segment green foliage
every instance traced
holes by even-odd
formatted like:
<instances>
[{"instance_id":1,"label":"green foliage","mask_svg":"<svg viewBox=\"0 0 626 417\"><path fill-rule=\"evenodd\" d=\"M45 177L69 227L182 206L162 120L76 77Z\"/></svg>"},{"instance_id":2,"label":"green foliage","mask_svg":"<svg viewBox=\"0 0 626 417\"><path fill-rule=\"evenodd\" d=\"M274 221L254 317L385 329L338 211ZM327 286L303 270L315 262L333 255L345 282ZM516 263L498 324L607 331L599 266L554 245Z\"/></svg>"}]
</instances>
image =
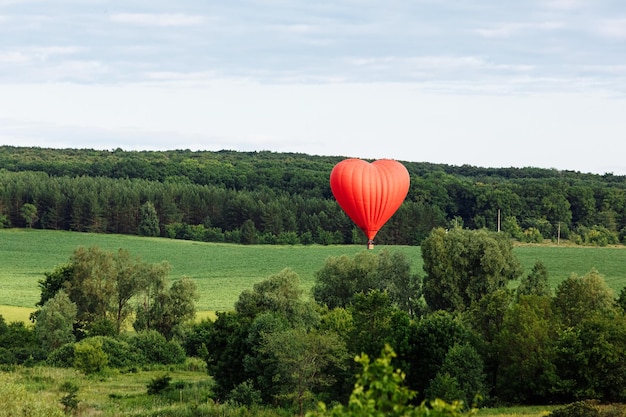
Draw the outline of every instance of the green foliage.
<instances>
[{"instance_id":1,"label":"green foliage","mask_svg":"<svg viewBox=\"0 0 626 417\"><path fill-rule=\"evenodd\" d=\"M420 295L420 281L418 276L411 271L411 265L404 253L384 250L377 253L370 251L362 251L351 258L345 255L328 258L322 268L315 273L315 284L312 289L312 295L318 303L325 304L328 308L345 307L350 304L354 295L362 292L366 293L373 289L386 290L392 302L411 315L416 312Z\"/></svg>"},{"instance_id":2,"label":"green foliage","mask_svg":"<svg viewBox=\"0 0 626 417\"><path fill-rule=\"evenodd\" d=\"M399 370L392 368L391 361L395 355L394 351L387 345L379 357L372 363L367 355L361 355L355 359L362 367L362 371L358 376L347 406L341 405L334 406L331 410L327 410L325 403L320 403L317 411L306 414L310 417L319 416L348 417L383 417L452 416L462 416L462 403L454 402L449 404L441 400L436 400L430 403L430 407L423 403L417 406L410 403L416 393L407 388L404 384L404 374Z\"/></svg>"},{"instance_id":3,"label":"green foliage","mask_svg":"<svg viewBox=\"0 0 626 417\"><path fill-rule=\"evenodd\" d=\"M131 234L157 232L152 212L150 222L140 213L147 202L154 206L158 223L166 235L178 238L208 241L250 242L241 229L245 221L251 220L258 230L259 242L274 244L280 242L313 242L321 245L358 243L353 234L354 226L332 198L327 175L341 158L288 153L223 151L219 152L164 151L152 152L99 151L76 149L59 150L30 148L0 147L0 183L6 184L0 195L0 213L7 217L6 222L20 227L29 225L19 212L24 204L34 204L40 217L32 226L52 229ZM403 162L411 176L412 186L405 202L377 235L378 244L418 245L435 228L454 222L467 227L496 229L497 212L501 211L505 220L516 215L524 229L535 228L546 238L555 237L555 222L563 223L562 230L599 225L611 231L622 230L626 225L624 216L626 177L609 175L603 176L556 170L501 168L496 169Z\"/></svg>"},{"instance_id":4,"label":"green foliage","mask_svg":"<svg viewBox=\"0 0 626 417\"><path fill-rule=\"evenodd\" d=\"M138 227L138 234L142 236L159 236L160 234L159 219L157 215L157 211L152 202L148 201L140 207L140 214L141 220Z\"/></svg>"},{"instance_id":5,"label":"green foliage","mask_svg":"<svg viewBox=\"0 0 626 417\"><path fill-rule=\"evenodd\" d=\"M51 352L46 359L46 364L50 366L62 368L69 368L73 367L74 363L75 353L75 343L69 343L64 345L63 345Z\"/></svg>"},{"instance_id":6,"label":"green foliage","mask_svg":"<svg viewBox=\"0 0 626 417\"><path fill-rule=\"evenodd\" d=\"M69 414L73 414L77 411L79 403L78 396L79 386L75 383L71 381L65 381L60 388L61 391L65 392L65 395L61 398L60 402L63 406L65 412Z\"/></svg>"},{"instance_id":7,"label":"green foliage","mask_svg":"<svg viewBox=\"0 0 626 417\"><path fill-rule=\"evenodd\" d=\"M551 301L548 296L532 295L521 295L506 313L500 330L495 337L493 344L497 363L496 390L501 400L519 403L534 403L550 397L553 393L553 387L557 385L555 359L556 328L551 307Z\"/></svg>"},{"instance_id":8,"label":"green foliage","mask_svg":"<svg viewBox=\"0 0 626 417\"><path fill-rule=\"evenodd\" d=\"M336 333L309 331L302 327L264 334L260 351L270 356L273 360L276 374L272 382L277 391L276 400L283 401L296 405L300 415L303 415L306 406L314 397L314 393L333 385L336 381L335 374L345 368L347 354L344 343Z\"/></svg>"},{"instance_id":9,"label":"green foliage","mask_svg":"<svg viewBox=\"0 0 626 417\"><path fill-rule=\"evenodd\" d=\"M154 395L162 393L165 390L169 388L171 380L171 376L167 374L163 374L154 378L148 383L147 387L147 391L148 395Z\"/></svg>"},{"instance_id":10,"label":"green foliage","mask_svg":"<svg viewBox=\"0 0 626 417\"><path fill-rule=\"evenodd\" d=\"M539 261L534 264L532 269L528 275L522 277L519 285L516 290L517 297L524 295L551 296L551 290L548 282L549 274L543 262Z\"/></svg>"},{"instance_id":11,"label":"green foliage","mask_svg":"<svg viewBox=\"0 0 626 417\"><path fill-rule=\"evenodd\" d=\"M619 244L620 241L618 233L614 230L610 230L606 227L602 225L595 225L591 227L581 226L576 229L577 233L572 234L571 240L578 244L582 245L603 246Z\"/></svg>"},{"instance_id":12,"label":"green foliage","mask_svg":"<svg viewBox=\"0 0 626 417\"><path fill-rule=\"evenodd\" d=\"M47 301L51 299L61 290L65 288L66 282L71 282L74 272L72 263L67 263L57 266L52 272L44 272L44 279L38 281L38 286L41 292L40 299L36 305L42 307Z\"/></svg>"},{"instance_id":13,"label":"green foliage","mask_svg":"<svg viewBox=\"0 0 626 417\"><path fill-rule=\"evenodd\" d=\"M6 324L4 317L0 314L0 364L23 364L32 365L37 362L44 359L47 352L44 350L38 340L32 327L27 327L24 322L13 322Z\"/></svg>"},{"instance_id":14,"label":"green foliage","mask_svg":"<svg viewBox=\"0 0 626 417\"><path fill-rule=\"evenodd\" d=\"M112 368L119 368L132 369L142 365L148 363L146 356L136 345L132 345L125 340L109 336L96 336L89 339L96 341L102 345L102 349L106 355L108 360L108 366Z\"/></svg>"},{"instance_id":15,"label":"green foliage","mask_svg":"<svg viewBox=\"0 0 626 417\"><path fill-rule=\"evenodd\" d=\"M530 227L526 229L525 229L522 234L520 238L521 242L532 243L542 243L544 238L544 237L539 229L535 227Z\"/></svg>"},{"instance_id":16,"label":"green foliage","mask_svg":"<svg viewBox=\"0 0 626 417\"><path fill-rule=\"evenodd\" d=\"M10 226L10 222L8 217L7 215L0 212L0 229L2 229Z\"/></svg>"},{"instance_id":17,"label":"green foliage","mask_svg":"<svg viewBox=\"0 0 626 417\"><path fill-rule=\"evenodd\" d=\"M257 230L253 220L248 219L241 225L241 243L246 244L253 244L257 243L258 234L258 230Z\"/></svg>"},{"instance_id":18,"label":"green foliage","mask_svg":"<svg viewBox=\"0 0 626 417\"><path fill-rule=\"evenodd\" d=\"M484 230L473 231L456 228L448 231L436 228L422 244L422 253L426 275L423 281L424 296L429 307L433 310L464 311L487 294L506 286L510 280L517 279L521 273L521 265L513 253L511 243L506 235L488 232Z\"/></svg>"},{"instance_id":19,"label":"green foliage","mask_svg":"<svg viewBox=\"0 0 626 417\"><path fill-rule=\"evenodd\" d=\"M136 301L137 318L136 328L140 330L153 328L158 330L169 338L173 337L183 323L195 318L196 283L186 277L175 281L169 289L165 289L165 281L170 268L166 261L159 264L149 264L132 258L127 250L120 249L115 253L104 251L95 245L88 248L80 247L73 252L69 264L63 265L47 275L44 281L40 281L41 295L40 301L42 305L62 290L66 291L70 298L64 301L64 305L74 304L76 326L81 336L114 335L121 333L133 311L131 302ZM70 319L68 306L65 315L56 314L54 326L57 330L64 329L58 322L61 317L65 317L66 321ZM52 348L62 345L65 340L58 340ZM60 310L58 301L55 305L55 311ZM143 294L143 302L137 300ZM42 311L34 314L35 319Z\"/></svg>"},{"instance_id":20,"label":"green foliage","mask_svg":"<svg viewBox=\"0 0 626 417\"><path fill-rule=\"evenodd\" d=\"M312 289L312 294L314 298L318 303L325 304L328 308L345 307L349 304L355 293L362 292L366 292L373 288L377 288L377 283L375 279L375 272L378 260L376 256L367 251L362 251L352 258L345 255L328 258L322 268L315 273L316 282Z\"/></svg>"},{"instance_id":21,"label":"green foliage","mask_svg":"<svg viewBox=\"0 0 626 417\"><path fill-rule=\"evenodd\" d=\"M587 401L579 401L570 404L564 407L556 409L549 414L549 417L598 417L601 415L599 410L597 406Z\"/></svg>"},{"instance_id":22,"label":"green foliage","mask_svg":"<svg viewBox=\"0 0 626 417\"><path fill-rule=\"evenodd\" d=\"M247 406L253 406L262 403L262 396L260 391L254 387L253 381L249 379L241 383L231 390L229 397L230 401L235 404Z\"/></svg>"},{"instance_id":23,"label":"green foliage","mask_svg":"<svg viewBox=\"0 0 626 417\"><path fill-rule=\"evenodd\" d=\"M101 372L105 369L108 364L108 357L102 347L102 343L99 339L89 338L76 343L74 347L74 361L73 366L77 369L86 374L91 374Z\"/></svg>"},{"instance_id":24,"label":"green foliage","mask_svg":"<svg viewBox=\"0 0 626 417\"><path fill-rule=\"evenodd\" d=\"M20 214L25 221L29 228L32 228L33 224L38 220L37 211L37 206L29 203L25 203L20 210Z\"/></svg>"},{"instance_id":25,"label":"green foliage","mask_svg":"<svg viewBox=\"0 0 626 417\"><path fill-rule=\"evenodd\" d=\"M626 317L622 314L604 316L597 314L586 318L575 326L561 331L556 346L555 362L559 382L556 386L559 393L567 400L593 399L612 402L622 402L626 400L626 395L623 389L626 383L626 359L623 354L626 349Z\"/></svg>"},{"instance_id":26,"label":"green foliage","mask_svg":"<svg viewBox=\"0 0 626 417\"><path fill-rule=\"evenodd\" d=\"M365 294L360 292L354 296L352 304L348 307L351 317L351 328L346 336L346 343L351 354L357 354L364 353L370 355L375 355L383 349L387 343L404 351L398 353L405 353L405 340L408 336L410 323L407 313L403 312L392 305L391 300L387 293L375 289Z\"/></svg>"},{"instance_id":27,"label":"green foliage","mask_svg":"<svg viewBox=\"0 0 626 417\"><path fill-rule=\"evenodd\" d=\"M615 309L614 297L614 293L607 285L603 277L596 269L593 269L586 274L582 276L576 274L572 274L565 280L560 283L556 289L553 304L558 317L565 327L574 326L580 323L585 319L598 313L603 315L612 314Z\"/></svg>"},{"instance_id":28,"label":"green foliage","mask_svg":"<svg viewBox=\"0 0 626 417\"><path fill-rule=\"evenodd\" d=\"M54 297L45 302L45 303L37 315L37 319L35 325L35 334L46 350L51 351L58 348L64 344L74 342L73 325L76 318L77 309L75 304L70 300L65 291L59 290Z\"/></svg>"},{"instance_id":29,"label":"green foliage","mask_svg":"<svg viewBox=\"0 0 626 417\"><path fill-rule=\"evenodd\" d=\"M151 364L179 364L184 363L186 357L185 352L178 342L174 341L169 341L161 334L154 330L147 330L134 333L130 333L125 336L126 341L131 347L135 351L141 354L145 362Z\"/></svg>"},{"instance_id":30,"label":"green foliage","mask_svg":"<svg viewBox=\"0 0 626 417\"><path fill-rule=\"evenodd\" d=\"M407 381L408 385L419 393L425 393L430 380L434 379L439 371L450 349L457 344L475 343L475 336L465 323L448 312L440 311L426 316L420 320L410 334L410 351L406 360L409 362Z\"/></svg>"},{"instance_id":31,"label":"green foliage","mask_svg":"<svg viewBox=\"0 0 626 417\"><path fill-rule=\"evenodd\" d=\"M523 237L523 231L518 222L516 216L506 216L502 221L502 231L507 233L513 238L522 241Z\"/></svg>"},{"instance_id":32,"label":"green foliage","mask_svg":"<svg viewBox=\"0 0 626 417\"><path fill-rule=\"evenodd\" d=\"M49 401L38 393L28 389L25 385L12 381L12 378L5 378L3 375L3 380L0 384L0 399L2 399L2 404L0 407L0 417L63 417L64 413L58 405Z\"/></svg>"},{"instance_id":33,"label":"green foliage","mask_svg":"<svg viewBox=\"0 0 626 417\"><path fill-rule=\"evenodd\" d=\"M462 402L466 407L477 406L480 399L484 400L488 393L488 389L486 381L486 377L482 358L474 347L467 343L462 344L456 344L449 349L439 370L435 378L430 384L425 393L426 397L431 400L439 398L449 402L458 401Z\"/></svg>"},{"instance_id":34,"label":"green foliage","mask_svg":"<svg viewBox=\"0 0 626 417\"><path fill-rule=\"evenodd\" d=\"M170 288L166 288L165 278L163 274L153 274L149 279L146 286L144 301L136 306L136 316L133 325L136 331L151 330L156 330L170 340L175 336L180 336L184 333L182 326L195 318L196 310L195 303L198 298L196 283L187 277L182 278L173 282Z\"/></svg>"},{"instance_id":35,"label":"green foliage","mask_svg":"<svg viewBox=\"0 0 626 417\"><path fill-rule=\"evenodd\" d=\"M117 252L121 246L150 264L159 264L166 258L172 267L169 275L173 280L187 275L198 284L199 300L196 305L199 311L231 311L241 291L286 267L298 273L303 288L306 292L314 283L314 274L323 266L326 259L344 254L351 257L363 251L363 247L352 245L327 247L318 245L281 247L254 245L201 244L165 239L147 239L131 236L77 233L41 230L9 229L0 231L0 257L3 261L3 267L0 273L4 291L0 291L0 305L14 305L32 308L41 296L36 282L43 277L41 271L52 271L58 266L67 263L69 254L79 246L98 246L104 250ZM542 260L549 274L549 285L553 288L571 272L583 275L595 266L600 266L607 284L618 293L624 285L623 251L619 248L581 247L566 245L555 246L540 245L524 246L514 246L513 252L521 262L525 271L530 271L537 260ZM412 273L422 270L422 259L418 248L407 246L385 248L377 246L374 253L387 249L404 253L411 261Z\"/></svg>"},{"instance_id":36,"label":"green foliage","mask_svg":"<svg viewBox=\"0 0 626 417\"><path fill-rule=\"evenodd\" d=\"M311 303L302 300L303 291L300 287L300 281L298 275L290 269L284 269L277 274L272 275L254 285L252 290L244 290L235 304L235 311L243 317L252 319L262 313L271 312L280 314L294 324L301 324L310 326L316 323L319 318Z\"/></svg>"}]
</instances>

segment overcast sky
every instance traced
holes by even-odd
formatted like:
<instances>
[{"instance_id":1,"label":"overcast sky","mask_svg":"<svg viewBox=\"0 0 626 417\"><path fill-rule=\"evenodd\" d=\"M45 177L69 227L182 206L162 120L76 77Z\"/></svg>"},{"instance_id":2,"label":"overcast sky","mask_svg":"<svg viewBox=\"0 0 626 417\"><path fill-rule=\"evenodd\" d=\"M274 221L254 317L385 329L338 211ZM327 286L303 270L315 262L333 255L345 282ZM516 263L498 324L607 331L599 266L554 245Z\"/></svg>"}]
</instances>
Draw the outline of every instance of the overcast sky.
<instances>
[{"instance_id":1,"label":"overcast sky","mask_svg":"<svg viewBox=\"0 0 626 417\"><path fill-rule=\"evenodd\" d=\"M622 0L213 0L117 0L0 0L0 145L140 150L174 149L297 152L310 154L496 167L538 167L626 175L626 2Z\"/></svg>"}]
</instances>

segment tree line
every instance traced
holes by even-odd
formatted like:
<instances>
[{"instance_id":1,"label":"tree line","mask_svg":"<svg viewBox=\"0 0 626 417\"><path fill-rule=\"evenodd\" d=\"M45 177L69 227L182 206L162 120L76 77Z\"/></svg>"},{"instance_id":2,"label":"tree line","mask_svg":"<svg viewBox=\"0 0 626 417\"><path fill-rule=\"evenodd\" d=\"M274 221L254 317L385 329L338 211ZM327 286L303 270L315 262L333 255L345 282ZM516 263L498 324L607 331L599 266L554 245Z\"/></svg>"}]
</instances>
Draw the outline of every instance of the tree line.
<instances>
[{"instance_id":1,"label":"tree line","mask_svg":"<svg viewBox=\"0 0 626 417\"><path fill-rule=\"evenodd\" d=\"M205 241L272 244L329 244L364 243L364 237L337 205L330 190L328 179L333 166L343 158L267 152L193 152L188 150L143 152L29 148L1 146L0 151L0 227L24 227L146 235ZM569 239L579 244L602 245L624 243L626 236L626 177L532 168L485 168L411 162L403 162L411 175L411 186L404 204L377 235L377 243L419 245L433 228L461 226L476 229L502 230L519 240L533 242L545 239Z\"/></svg>"},{"instance_id":2,"label":"tree line","mask_svg":"<svg viewBox=\"0 0 626 417\"><path fill-rule=\"evenodd\" d=\"M401 252L365 250L352 257L342 256L327 259L317 272L310 295L301 290L298 274L285 268L241 293L232 311L218 312L215 320L194 321L194 285L183 280L165 286L163 264L143 264L123 251L108 253L95 248L78 248L67 263L46 274L40 283L41 297L33 328L0 320L0 363L44 363L54 366L72 366L90 374L108 367L127 369L151 363L182 363L187 357L202 361L215 383L211 394L215 401L254 406L271 406L299 412L316 409L315 403L348 404L354 393L354 377L367 359L381 355L391 368L403 370L402 384L413 394L406 398L415 406L425 400L461 401L467 409L473 404L486 405L566 403L586 399L613 402L626 402L626 290L616 295L608 287L599 271L591 270L583 276L573 274L552 290L548 285L548 275L540 260L525 274L512 251L512 241L502 233L457 228L435 228L422 243L424 274L412 272L410 259ZM509 286L512 280L521 282L515 290Z\"/></svg>"}]
</instances>

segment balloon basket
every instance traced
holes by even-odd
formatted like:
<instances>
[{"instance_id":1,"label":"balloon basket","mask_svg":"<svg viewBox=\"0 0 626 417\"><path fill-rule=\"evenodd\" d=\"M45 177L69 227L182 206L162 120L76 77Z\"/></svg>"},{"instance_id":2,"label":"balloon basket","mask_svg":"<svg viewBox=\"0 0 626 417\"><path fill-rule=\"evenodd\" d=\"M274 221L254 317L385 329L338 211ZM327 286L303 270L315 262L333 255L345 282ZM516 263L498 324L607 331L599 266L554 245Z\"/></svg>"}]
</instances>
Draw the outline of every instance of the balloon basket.
<instances>
[{"instance_id":1,"label":"balloon basket","mask_svg":"<svg viewBox=\"0 0 626 417\"><path fill-rule=\"evenodd\" d=\"M369 250L374 249L374 244L373 240L369 240L367 244L367 249Z\"/></svg>"}]
</instances>

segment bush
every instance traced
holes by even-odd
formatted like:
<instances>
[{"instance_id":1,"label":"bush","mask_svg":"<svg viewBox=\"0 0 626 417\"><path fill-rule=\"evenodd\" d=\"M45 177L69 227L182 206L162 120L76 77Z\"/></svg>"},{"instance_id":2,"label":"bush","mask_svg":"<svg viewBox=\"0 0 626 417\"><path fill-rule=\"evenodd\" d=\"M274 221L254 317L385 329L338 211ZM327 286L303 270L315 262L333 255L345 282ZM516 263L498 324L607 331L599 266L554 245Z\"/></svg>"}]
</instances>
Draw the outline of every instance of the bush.
<instances>
[{"instance_id":1,"label":"bush","mask_svg":"<svg viewBox=\"0 0 626 417\"><path fill-rule=\"evenodd\" d=\"M11 364L16 364L17 360L14 354L10 350L3 347L0 347L0 364L6 365Z\"/></svg>"},{"instance_id":2,"label":"bush","mask_svg":"<svg viewBox=\"0 0 626 417\"><path fill-rule=\"evenodd\" d=\"M148 395L153 395L158 394L169 388L170 382L172 378L166 374L153 378L147 386L147 391Z\"/></svg>"},{"instance_id":3,"label":"bush","mask_svg":"<svg viewBox=\"0 0 626 417\"><path fill-rule=\"evenodd\" d=\"M90 374L100 372L104 370L108 363L108 358L102 347L102 342L94 338L88 338L76 343L74 347L74 367L86 374Z\"/></svg>"},{"instance_id":4,"label":"bush","mask_svg":"<svg viewBox=\"0 0 626 417\"><path fill-rule=\"evenodd\" d=\"M241 383L234 388L230 393L229 398L234 404L241 405L249 406L259 404L261 404L262 400L261 392L259 390L255 389L252 380L248 379L248 380Z\"/></svg>"},{"instance_id":5,"label":"bush","mask_svg":"<svg viewBox=\"0 0 626 417\"><path fill-rule=\"evenodd\" d=\"M78 407L79 401L77 396L79 389L78 385L71 381L66 381L61 385L60 390L66 393L61 399L60 401L63 406L66 413L75 413Z\"/></svg>"},{"instance_id":6,"label":"bush","mask_svg":"<svg viewBox=\"0 0 626 417\"><path fill-rule=\"evenodd\" d=\"M54 367L65 368L70 368L74 365L75 349L74 343L68 343L51 352L48 356L46 360L47 364Z\"/></svg>"},{"instance_id":7,"label":"bush","mask_svg":"<svg viewBox=\"0 0 626 417\"><path fill-rule=\"evenodd\" d=\"M147 330L129 335L127 341L129 345L141 353L145 363L152 364L181 364L185 362L186 357L184 349L176 342L172 341L167 341L165 337L155 330Z\"/></svg>"},{"instance_id":8,"label":"bush","mask_svg":"<svg viewBox=\"0 0 626 417\"><path fill-rule=\"evenodd\" d=\"M553 411L549 414L549 417L599 417L600 415L599 409L596 406L589 402L584 401L580 401L568 405L565 407L557 409Z\"/></svg>"},{"instance_id":9,"label":"bush","mask_svg":"<svg viewBox=\"0 0 626 417\"><path fill-rule=\"evenodd\" d=\"M108 336L97 336L91 339L99 341L102 345L102 349L106 354L108 358L108 366L115 368L130 368L138 365L142 365L145 359L142 353L125 341Z\"/></svg>"},{"instance_id":10,"label":"bush","mask_svg":"<svg viewBox=\"0 0 626 417\"><path fill-rule=\"evenodd\" d=\"M525 230L524 230L521 241L528 243L540 243L543 241L543 237L542 233L538 229L534 227L531 227Z\"/></svg>"}]
</instances>

